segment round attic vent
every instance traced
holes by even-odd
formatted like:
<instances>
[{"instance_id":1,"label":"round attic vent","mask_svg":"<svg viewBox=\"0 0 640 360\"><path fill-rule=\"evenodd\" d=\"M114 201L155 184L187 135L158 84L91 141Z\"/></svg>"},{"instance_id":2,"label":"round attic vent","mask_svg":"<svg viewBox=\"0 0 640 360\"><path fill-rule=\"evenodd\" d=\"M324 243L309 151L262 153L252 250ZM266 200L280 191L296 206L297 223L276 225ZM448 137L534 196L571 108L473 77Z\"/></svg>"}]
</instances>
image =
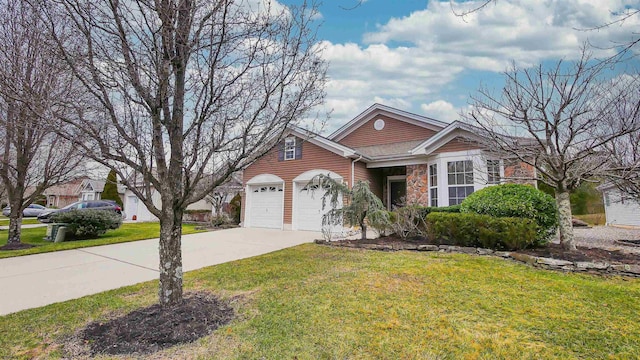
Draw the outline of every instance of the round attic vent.
<instances>
[{"instance_id":1,"label":"round attic vent","mask_svg":"<svg viewBox=\"0 0 640 360\"><path fill-rule=\"evenodd\" d=\"M374 129L379 131L383 129L385 125L385 124L384 120L380 119L377 119L374 123Z\"/></svg>"}]
</instances>

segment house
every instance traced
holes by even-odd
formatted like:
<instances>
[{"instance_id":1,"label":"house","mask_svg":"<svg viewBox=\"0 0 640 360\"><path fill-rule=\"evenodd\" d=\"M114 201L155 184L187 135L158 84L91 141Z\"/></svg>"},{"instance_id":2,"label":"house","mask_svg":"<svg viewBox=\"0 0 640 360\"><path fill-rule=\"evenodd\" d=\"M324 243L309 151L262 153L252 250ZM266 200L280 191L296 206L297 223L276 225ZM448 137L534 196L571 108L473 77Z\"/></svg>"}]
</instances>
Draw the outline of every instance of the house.
<instances>
[{"instance_id":1,"label":"house","mask_svg":"<svg viewBox=\"0 0 640 360\"><path fill-rule=\"evenodd\" d=\"M86 176L82 176L61 184L56 185L46 189L43 194L46 198L46 206L60 208L64 207L74 202L88 200L100 200L106 182L103 180L94 180ZM121 198L124 196L124 188L120 185L118 185L118 192Z\"/></svg>"},{"instance_id":2,"label":"house","mask_svg":"<svg viewBox=\"0 0 640 360\"><path fill-rule=\"evenodd\" d=\"M640 227L640 203L637 199L625 194L612 183L606 183L597 187L603 194L606 219L606 225L616 225Z\"/></svg>"},{"instance_id":3,"label":"house","mask_svg":"<svg viewBox=\"0 0 640 360\"><path fill-rule=\"evenodd\" d=\"M243 198L242 215L243 226L314 231L320 230L322 216L328 209L322 209L321 193L308 191L308 183L315 175L326 174L351 186L358 180L368 180L372 190L389 209L407 202L429 206L447 206L461 203L467 195L484 187L503 182L505 177L526 175L532 179L535 175L534 168L525 164L490 157L474 139L479 137L472 126L459 122L447 123L379 104L375 104L326 138L296 127L288 129L282 142L244 169L243 183L245 190Z\"/></svg>"},{"instance_id":4,"label":"house","mask_svg":"<svg viewBox=\"0 0 640 360\"><path fill-rule=\"evenodd\" d=\"M215 189L211 196L208 196L201 200L189 205L186 210L201 210L208 211L212 214L216 212L216 207L220 207L223 211L233 197L242 190L241 175L233 173L227 182ZM133 220L142 222L147 221L158 221L158 218L149 211L144 204L130 189L126 189L124 196L125 200L124 205L126 220ZM151 190L151 198L155 206L160 208L162 204L160 193L153 188ZM138 186L142 186L139 179L137 182Z\"/></svg>"}]
</instances>

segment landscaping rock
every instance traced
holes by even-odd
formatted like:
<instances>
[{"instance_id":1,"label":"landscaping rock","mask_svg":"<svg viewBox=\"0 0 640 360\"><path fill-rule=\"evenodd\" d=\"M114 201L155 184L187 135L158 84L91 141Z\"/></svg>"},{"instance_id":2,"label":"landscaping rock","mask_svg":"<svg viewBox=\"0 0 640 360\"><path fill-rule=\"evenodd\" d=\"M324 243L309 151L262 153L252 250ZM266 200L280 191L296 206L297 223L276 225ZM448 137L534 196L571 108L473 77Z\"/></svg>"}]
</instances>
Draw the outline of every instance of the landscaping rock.
<instances>
[{"instance_id":1,"label":"landscaping rock","mask_svg":"<svg viewBox=\"0 0 640 360\"><path fill-rule=\"evenodd\" d=\"M466 254L477 254L477 248L471 247L460 247L458 251L459 251Z\"/></svg>"},{"instance_id":2,"label":"landscaping rock","mask_svg":"<svg viewBox=\"0 0 640 360\"><path fill-rule=\"evenodd\" d=\"M477 254L482 255L490 255L494 253L494 251L490 249L478 248L477 250Z\"/></svg>"},{"instance_id":3,"label":"landscaping rock","mask_svg":"<svg viewBox=\"0 0 640 360\"><path fill-rule=\"evenodd\" d=\"M592 269L599 270L606 270L610 265L607 263L597 262L599 263L589 262L576 262L575 264L577 269L580 270L588 270Z\"/></svg>"},{"instance_id":4,"label":"landscaping rock","mask_svg":"<svg viewBox=\"0 0 640 360\"><path fill-rule=\"evenodd\" d=\"M440 248L436 245L419 245L417 248L418 251L438 251L439 249Z\"/></svg>"},{"instance_id":5,"label":"landscaping rock","mask_svg":"<svg viewBox=\"0 0 640 360\"><path fill-rule=\"evenodd\" d=\"M511 253L509 252L501 251L497 251L493 253L495 254L494 255L504 258L508 258L511 257Z\"/></svg>"},{"instance_id":6,"label":"landscaping rock","mask_svg":"<svg viewBox=\"0 0 640 360\"><path fill-rule=\"evenodd\" d=\"M618 265L611 265L611 268L617 271L628 273L636 275L640 275L640 265L622 264Z\"/></svg>"},{"instance_id":7,"label":"landscaping rock","mask_svg":"<svg viewBox=\"0 0 640 360\"><path fill-rule=\"evenodd\" d=\"M529 264L535 264L537 259L536 257L524 254L518 253L512 253L511 252L510 257L516 260Z\"/></svg>"},{"instance_id":8,"label":"landscaping rock","mask_svg":"<svg viewBox=\"0 0 640 360\"><path fill-rule=\"evenodd\" d=\"M587 223L581 220L574 218L573 217L572 222L573 227L580 227L587 228L591 226Z\"/></svg>"},{"instance_id":9,"label":"landscaping rock","mask_svg":"<svg viewBox=\"0 0 640 360\"><path fill-rule=\"evenodd\" d=\"M550 266L555 267L561 267L571 265L573 265L573 262L564 260L560 260L551 258L538 257L540 258L537 258L536 263Z\"/></svg>"},{"instance_id":10,"label":"landscaping rock","mask_svg":"<svg viewBox=\"0 0 640 360\"><path fill-rule=\"evenodd\" d=\"M403 250L418 250L418 245L416 244L405 244L400 248Z\"/></svg>"}]
</instances>

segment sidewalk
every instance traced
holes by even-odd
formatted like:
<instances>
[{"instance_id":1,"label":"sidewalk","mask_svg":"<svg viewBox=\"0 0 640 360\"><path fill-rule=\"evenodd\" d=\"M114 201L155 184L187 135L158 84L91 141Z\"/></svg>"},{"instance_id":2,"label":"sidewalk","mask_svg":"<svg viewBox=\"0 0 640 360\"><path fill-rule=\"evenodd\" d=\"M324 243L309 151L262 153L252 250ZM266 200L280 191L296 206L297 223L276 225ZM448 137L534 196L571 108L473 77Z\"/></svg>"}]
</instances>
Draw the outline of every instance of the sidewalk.
<instances>
[{"instance_id":1,"label":"sidewalk","mask_svg":"<svg viewBox=\"0 0 640 360\"><path fill-rule=\"evenodd\" d=\"M0 315L59 302L158 278L158 238L140 241L40 254L0 259L0 288L5 296L0 296ZM185 272L208 266L264 254L308 242L321 237L319 233L311 232L237 228L225 230L187 235L182 236L183 268Z\"/></svg>"}]
</instances>

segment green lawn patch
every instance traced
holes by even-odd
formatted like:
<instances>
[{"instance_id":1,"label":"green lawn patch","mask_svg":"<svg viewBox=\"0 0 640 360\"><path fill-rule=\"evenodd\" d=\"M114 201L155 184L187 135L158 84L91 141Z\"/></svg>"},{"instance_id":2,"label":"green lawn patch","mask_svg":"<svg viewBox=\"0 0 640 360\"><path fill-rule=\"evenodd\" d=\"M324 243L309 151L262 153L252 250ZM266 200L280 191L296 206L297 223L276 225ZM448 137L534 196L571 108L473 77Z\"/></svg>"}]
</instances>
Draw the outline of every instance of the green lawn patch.
<instances>
[{"instance_id":1,"label":"green lawn patch","mask_svg":"<svg viewBox=\"0 0 640 360\"><path fill-rule=\"evenodd\" d=\"M29 244L36 245L36 247L20 250L4 251L0 251L0 258L4 258L18 256L72 249L134 241L155 238L159 237L160 229L159 223L155 222L144 222L140 223L125 223L119 228L115 230L110 230L105 234L96 239L71 241L59 243L54 243L44 240L46 233L46 227L30 228L23 228L21 242ZM196 230L194 224L183 224L183 234L188 234L202 232L202 230ZM7 244L8 230L0 230L0 246Z\"/></svg>"},{"instance_id":2,"label":"green lawn patch","mask_svg":"<svg viewBox=\"0 0 640 360\"><path fill-rule=\"evenodd\" d=\"M36 219L38 218L23 218L22 223L23 225L40 224L40 222ZM9 224L9 219L7 218L0 218L0 226L8 226Z\"/></svg>"},{"instance_id":3,"label":"green lawn patch","mask_svg":"<svg viewBox=\"0 0 640 360\"><path fill-rule=\"evenodd\" d=\"M231 302L236 311L236 319L201 340L162 351L151 358L280 359L503 359L640 358L640 323L636 320L640 309L640 279L606 278L546 271L497 258L454 254L411 252L380 252L333 248L307 244L298 247L187 273L185 283L186 291L210 291ZM0 317L0 358L55 358L64 356L60 342L91 321L100 320L154 303L157 299L155 281Z\"/></svg>"}]
</instances>

